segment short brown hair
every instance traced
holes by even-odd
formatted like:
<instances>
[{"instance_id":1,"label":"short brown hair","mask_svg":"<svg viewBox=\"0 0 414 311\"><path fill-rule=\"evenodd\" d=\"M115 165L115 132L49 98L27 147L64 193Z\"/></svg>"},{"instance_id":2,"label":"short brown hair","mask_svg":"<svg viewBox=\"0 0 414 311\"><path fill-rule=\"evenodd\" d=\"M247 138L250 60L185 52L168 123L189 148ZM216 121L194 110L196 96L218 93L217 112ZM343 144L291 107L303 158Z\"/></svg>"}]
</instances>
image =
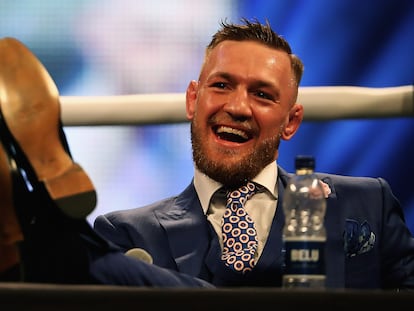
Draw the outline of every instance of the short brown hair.
<instances>
[{"instance_id":1,"label":"short brown hair","mask_svg":"<svg viewBox=\"0 0 414 311\"><path fill-rule=\"evenodd\" d=\"M245 18L241 18L242 24L238 24L230 23L225 20L220 22L221 28L213 35L212 39L206 48L206 55L220 43L227 40L238 41L253 41L261 43L271 48L284 51L288 54L291 60L291 68L292 68L297 86L299 86L303 74L304 66L298 55L293 54L289 43L281 36L274 31L272 29L268 21L264 25L256 20L250 21Z\"/></svg>"}]
</instances>

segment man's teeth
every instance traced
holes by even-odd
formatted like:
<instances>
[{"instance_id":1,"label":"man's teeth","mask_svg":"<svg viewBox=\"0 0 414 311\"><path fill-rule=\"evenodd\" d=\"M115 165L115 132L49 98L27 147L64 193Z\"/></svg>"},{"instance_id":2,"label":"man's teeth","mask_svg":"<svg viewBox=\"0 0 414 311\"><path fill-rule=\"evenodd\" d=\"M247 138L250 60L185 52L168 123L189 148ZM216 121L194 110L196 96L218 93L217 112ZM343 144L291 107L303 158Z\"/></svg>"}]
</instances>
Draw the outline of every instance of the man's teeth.
<instances>
[{"instance_id":1,"label":"man's teeth","mask_svg":"<svg viewBox=\"0 0 414 311\"><path fill-rule=\"evenodd\" d=\"M223 126L222 126L217 129L217 134L230 134L237 135L243 138L244 139L248 139L248 135L243 131L229 127Z\"/></svg>"}]
</instances>

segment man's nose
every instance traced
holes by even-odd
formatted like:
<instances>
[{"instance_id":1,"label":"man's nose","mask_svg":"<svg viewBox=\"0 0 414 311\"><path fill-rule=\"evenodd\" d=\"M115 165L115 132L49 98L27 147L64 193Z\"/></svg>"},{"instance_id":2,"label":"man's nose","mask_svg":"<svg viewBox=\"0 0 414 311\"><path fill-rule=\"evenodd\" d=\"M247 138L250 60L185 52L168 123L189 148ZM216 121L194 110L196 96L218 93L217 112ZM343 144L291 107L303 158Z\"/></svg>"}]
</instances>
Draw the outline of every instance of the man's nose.
<instances>
[{"instance_id":1,"label":"man's nose","mask_svg":"<svg viewBox=\"0 0 414 311\"><path fill-rule=\"evenodd\" d=\"M242 89L237 89L232 92L229 95L225 104L224 109L229 113L234 116L243 117L248 117L252 115L251 104L249 97L249 95L247 91Z\"/></svg>"}]
</instances>

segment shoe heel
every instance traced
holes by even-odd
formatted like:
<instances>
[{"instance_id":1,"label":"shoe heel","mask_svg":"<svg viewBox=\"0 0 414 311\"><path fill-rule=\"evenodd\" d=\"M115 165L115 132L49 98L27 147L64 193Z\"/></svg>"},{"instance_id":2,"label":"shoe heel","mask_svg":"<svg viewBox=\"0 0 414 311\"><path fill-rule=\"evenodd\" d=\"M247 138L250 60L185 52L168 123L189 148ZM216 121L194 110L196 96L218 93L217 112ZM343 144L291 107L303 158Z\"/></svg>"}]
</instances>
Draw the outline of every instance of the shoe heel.
<instances>
[{"instance_id":1,"label":"shoe heel","mask_svg":"<svg viewBox=\"0 0 414 311\"><path fill-rule=\"evenodd\" d=\"M79 219L84 218L94 210L97 200L97 196L93 184L88 176L79 164L73 163L71 167L62 174L52 179L42 181L43 182L49 194L59 208L69 217Z\"/></svg>"}]
</instances>

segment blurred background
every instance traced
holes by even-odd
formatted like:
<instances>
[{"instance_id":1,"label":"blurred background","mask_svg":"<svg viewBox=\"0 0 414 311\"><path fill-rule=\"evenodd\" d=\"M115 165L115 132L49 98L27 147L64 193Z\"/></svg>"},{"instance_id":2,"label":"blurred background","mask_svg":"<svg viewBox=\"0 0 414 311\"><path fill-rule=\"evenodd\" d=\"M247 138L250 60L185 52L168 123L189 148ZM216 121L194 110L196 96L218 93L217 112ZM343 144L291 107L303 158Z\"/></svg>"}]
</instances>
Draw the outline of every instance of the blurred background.
<instances>
[{"instance_id":1,"label":"blurred background","mask_svg":"<svg viewBox=\"0 0 414 311\"><path fill-rule=\"evenodd\" d=\"M414 81L414 1L408 0L310 0L281 0L277 1L219 0L200 1L188 0L70 0L65 1L45 0L24 0L14 1L0 0L0 37L10 36L21 40L38 56L55 80L61 95L91 96L175 92L184 92L190 79L197 79L204 49L223 18L237 23L241 17L256 18L263 22L267 19L275 29L291 43L294 53L299 55L305 64L305 71L301 86L343 86L385 87L412 85ZM122 126L65 126L73 157L89 172L98 192L98 206L88 219L91 223L97 215L113 210L138 207L181 192L191 180L193 171L188 123L166 125ZM304 122L293 140L281 144L281 152L278 163L288 170L293 171L294 156L298 154L315 154L317 170L337 174L382 177L387 179L404 208L409 227L414 233L414 117L364 120L340 120L325 122Z\"/></svg>"}]
</instances>

